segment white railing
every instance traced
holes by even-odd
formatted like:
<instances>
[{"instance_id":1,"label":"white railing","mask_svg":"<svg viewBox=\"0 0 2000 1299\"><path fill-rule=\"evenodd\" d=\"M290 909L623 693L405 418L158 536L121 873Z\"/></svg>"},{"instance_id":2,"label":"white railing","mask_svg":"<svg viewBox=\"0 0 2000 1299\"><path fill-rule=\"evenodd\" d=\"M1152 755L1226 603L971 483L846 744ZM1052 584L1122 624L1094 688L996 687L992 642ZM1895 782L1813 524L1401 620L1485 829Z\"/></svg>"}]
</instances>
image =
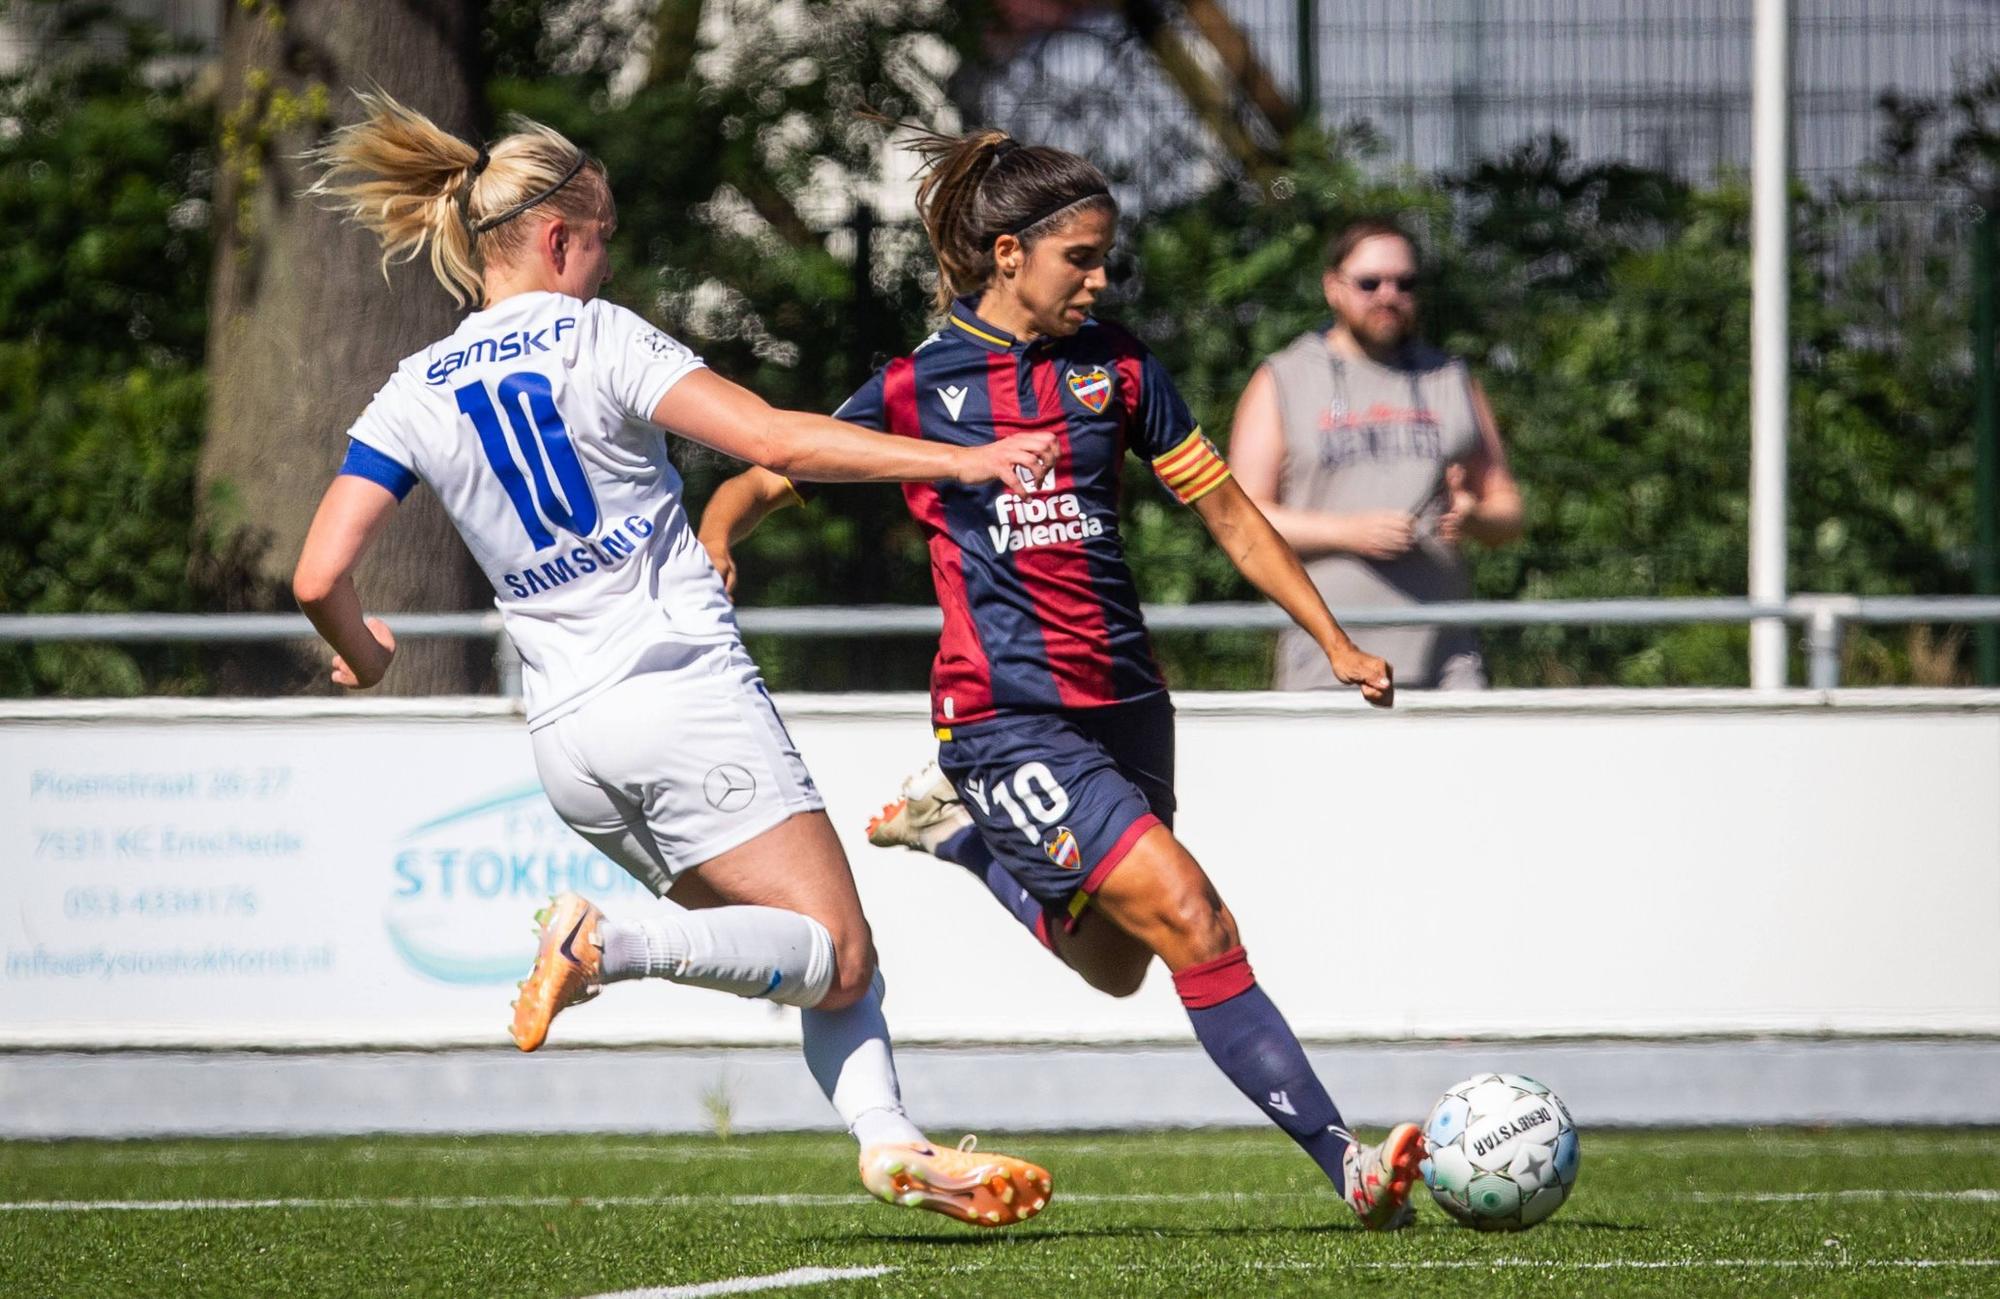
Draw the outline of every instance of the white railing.
<instances>
[{"instance_id":1,"label":"white railing","mask_svg":"<svg viewBox=\"0 0 2000 1299\"><path fill-rule=\"evenodd\" d=\"M1842 644L1850 625L2000 622L2000 596L1868 596L1800 594L1774 605L1743 598L1619 599L1500 602L1474 601L1336 611L1347 628L1420 625L1488 627L1742 624L1775 617L1802 629L1810 689L1838 687ZM80 613L0 615L0 643L71 641L114 643L265 642L313 638L313 630L302 614ZM941 627L941 613L932 605L742 608L736 616L745 634L794 637L934 636ZM519 666L496 609L476 612L388 614L399 638L493 638L503 695L519 693ZM1144 616L1153 631L1279 630L1291 624L1280 608L1261 602L1218 602L1189 605L1147 605Z\"/></svg>"}]
</instances>

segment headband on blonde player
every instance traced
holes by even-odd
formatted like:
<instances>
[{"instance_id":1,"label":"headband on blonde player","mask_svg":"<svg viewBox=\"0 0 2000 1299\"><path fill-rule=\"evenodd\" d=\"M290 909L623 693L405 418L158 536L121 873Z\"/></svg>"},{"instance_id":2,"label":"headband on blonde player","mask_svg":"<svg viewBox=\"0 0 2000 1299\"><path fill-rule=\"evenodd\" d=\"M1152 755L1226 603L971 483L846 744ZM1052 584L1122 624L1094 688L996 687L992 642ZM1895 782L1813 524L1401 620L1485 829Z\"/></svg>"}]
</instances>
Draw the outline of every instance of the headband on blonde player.
<instances>
[{"instance_id":1,"label":"headband on blonde player","mask_svg":"<svg viewBox=\"0 0 2000 1299\"><path fill-rule=\"evenodd\" d=\"M1102 210L1116 217L1117 205L1104 175L1088 161L1064 150L1020 143L998 130L988 128L953 137L906 123L888 122L916 134L908 147L922 159L917 205L939 267L938 310L948 310L954 298L983 290L995 273L994 247L999 237L1012 235L1027 249L1083 211Z\"/></svg>"},{"instance_id":2,"label":"headband on blonde player","mask_svg":"<svg viewBox=\"0 0 2000 1299\"><path fill-rule=\"evenodd\" d=\"M339 129L307 156L321 173L306 194L331 199L333 208L377 236L382 246L384 275L392 261L410 261L427 251L434 275L459 304L483 304L482 268L511 263L527 248L534 225L514 220L538 207L571 221L611 220L613 204L604 167L556 131L521 116L509 117L507 134L489 146L475 146L448 132L380 90L355 93L367 116Z\"/></svg>"}]
</instances>

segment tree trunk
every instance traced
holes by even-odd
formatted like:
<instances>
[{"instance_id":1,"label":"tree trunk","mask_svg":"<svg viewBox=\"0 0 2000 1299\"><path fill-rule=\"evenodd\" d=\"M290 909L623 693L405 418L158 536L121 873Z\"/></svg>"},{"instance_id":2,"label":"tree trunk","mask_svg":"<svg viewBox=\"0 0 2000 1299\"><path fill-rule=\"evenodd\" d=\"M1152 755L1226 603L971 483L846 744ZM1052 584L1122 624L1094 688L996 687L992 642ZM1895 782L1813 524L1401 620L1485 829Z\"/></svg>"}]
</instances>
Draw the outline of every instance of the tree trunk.
<instances>
[{"instance_id":1,"label":"tree trunk","mask_svg":"<svg viewBox=\"0 0 2000 1299\"><path fill-rule=\"evenodd\" d=\"M344 452L346 431L401 358L453 331L460 314L423 259L391 268L385 284L374 238L299 196L311 178L297 156L333 125L360 116L351 88L377 85L453 132L474 139L479 115L475 50L477 5L469 0L244 0L227 5L219 112L221 144L215 203L217 237L209 328L209 424L200 466L204 521L214 551L239 557L250 604L291 609L288 579L316 505ZM356 577L371 612L458 610L485 605L492 594L436 500L421 488L408 498ZM405 694L460 692L482 687L492 671L489 642L431 641L402 644L383 688ZM296 654L231 656L221 685L246 690L287 689L324 674L318 654L310 675Z\"/></svg>"},{"instance_id":2,"label":"tree trunk","mask_svg":"<svg viewBox=\"0 0 2000 1299\"><path fill-rule=\"evenodd\" d=\"M1214 49L1236 84L1239 93L1256 107L1279 140L1284 140L1298 124L1298 109L1282 92L1260 60L1247 36L1217 0L1184 0L1183 10Z\"/></svg>"},{"instance_id":3,"label":"tree trunk","mask_svg":"<svg viewBox=\"0 0 2000 1299\"><path fill-rule=\"evenodd\" d=\"M1122 0L1126 22L1151 49L1167 77L1174 83L1200 120L1252 177L1261 179L1283 160L1279 148L1256 141L1239 120L1232 86L1212 76L1169 20L1160 0Z\"/></svg>"}]
</instances>

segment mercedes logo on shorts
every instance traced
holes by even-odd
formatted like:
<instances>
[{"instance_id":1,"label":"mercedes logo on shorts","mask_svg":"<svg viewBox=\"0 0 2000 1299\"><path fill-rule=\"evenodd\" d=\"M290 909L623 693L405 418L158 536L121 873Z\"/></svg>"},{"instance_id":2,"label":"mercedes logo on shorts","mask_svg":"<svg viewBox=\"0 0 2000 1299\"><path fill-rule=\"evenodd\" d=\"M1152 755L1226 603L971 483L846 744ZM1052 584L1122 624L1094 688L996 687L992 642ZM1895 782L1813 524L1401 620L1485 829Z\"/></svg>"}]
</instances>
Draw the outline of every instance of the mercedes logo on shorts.
<instances>
[{"instance_id":1,"label":"mercedes logo on shorts","mask_svg":"<svg viewBox=\"0 0 2000 1299\"><path fill-rule=\"evenodd\" d=\"M704 780L704 795L711 806L722 812L735 812L748 806L755 796L757 786L754 776L741 765L725 763L711 768Z\"/></svg>"}]
</instances>

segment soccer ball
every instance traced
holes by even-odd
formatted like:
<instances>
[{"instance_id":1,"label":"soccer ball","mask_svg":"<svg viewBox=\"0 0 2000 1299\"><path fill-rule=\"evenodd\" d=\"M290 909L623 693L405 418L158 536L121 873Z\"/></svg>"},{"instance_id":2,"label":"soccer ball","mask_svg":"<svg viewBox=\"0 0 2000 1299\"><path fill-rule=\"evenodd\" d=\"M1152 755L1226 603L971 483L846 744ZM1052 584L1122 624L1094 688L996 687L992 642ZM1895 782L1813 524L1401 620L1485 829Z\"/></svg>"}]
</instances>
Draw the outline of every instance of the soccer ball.
<instances>
[{"instance_id":1,"label":"soccer ball","mask_svg":"<svg viewBox=\"0 0 2000 1299\"><path fill-rule=\"evenodd\" d=\"M1420 1169L1436 1203L1462 1225L1489 1231L1522 1231L1548 1218L1568 1197L1578 1176L1579 1148L1576 1128L1563 1102L1545 1085L1520 1075L1484 1073L1449 1088L1434 1106L1423 1130L1429 1152Z\"/></svg>"}]
</instances>

